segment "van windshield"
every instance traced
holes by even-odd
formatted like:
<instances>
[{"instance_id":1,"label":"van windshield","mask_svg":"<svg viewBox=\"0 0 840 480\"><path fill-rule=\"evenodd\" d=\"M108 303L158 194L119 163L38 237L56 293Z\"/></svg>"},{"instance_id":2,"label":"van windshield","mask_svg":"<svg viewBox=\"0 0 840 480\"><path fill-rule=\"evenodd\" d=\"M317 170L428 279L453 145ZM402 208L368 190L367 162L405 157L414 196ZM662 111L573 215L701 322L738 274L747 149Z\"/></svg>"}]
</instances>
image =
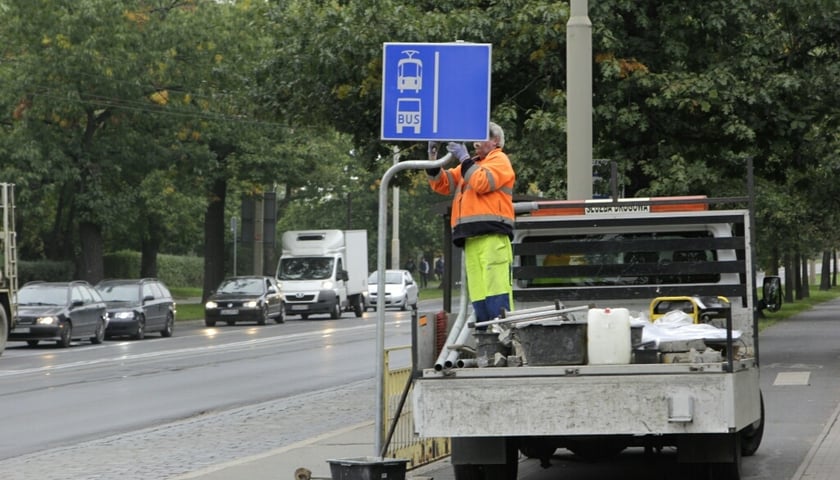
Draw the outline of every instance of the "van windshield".
<instances>
[{"instance_id":1,"label":"van windshield","mask_svg":"<svg viewBox=\"0 0 840 480\"><path fill-rule=\"evenodd\" d=\"M334 259L330 257L294 257L292 258L283 258L280 262L277 276L279 280L320 280L332 278Z\"/></svg>"}]
</instances>

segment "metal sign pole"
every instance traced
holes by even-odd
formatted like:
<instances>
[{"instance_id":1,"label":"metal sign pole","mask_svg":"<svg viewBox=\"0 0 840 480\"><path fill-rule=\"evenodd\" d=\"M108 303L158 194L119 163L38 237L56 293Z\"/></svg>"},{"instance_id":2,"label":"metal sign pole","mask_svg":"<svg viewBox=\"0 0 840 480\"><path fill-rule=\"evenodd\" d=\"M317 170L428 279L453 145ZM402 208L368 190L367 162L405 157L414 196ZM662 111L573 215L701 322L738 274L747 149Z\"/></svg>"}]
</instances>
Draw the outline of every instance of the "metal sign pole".
<instances>
[{"instance_id":1,"label":"metal sign pole","mask_svg":"<svg viewBox=\"0 0 840 480\"><path fill-rule=\"evenodd\" d=\"M388 188L390 182L399 171L411 169L417 170L443 167L452 158L453 154L449 153L442 158L434 161L422 160L415 160L398 163L389 168L383 176L380 184L379 201L377 248L377 292L385 292L386 251ZM374 456L379 456L384 442L385 433L384 428L384 397L385 393L384 368L384 360L385 344L384 340L385 318L385 295L379 294L377 298L377 314L375 374L377 383L375 407L376 411L375 430L375 443Z\"/></svg>"}]
</instances>

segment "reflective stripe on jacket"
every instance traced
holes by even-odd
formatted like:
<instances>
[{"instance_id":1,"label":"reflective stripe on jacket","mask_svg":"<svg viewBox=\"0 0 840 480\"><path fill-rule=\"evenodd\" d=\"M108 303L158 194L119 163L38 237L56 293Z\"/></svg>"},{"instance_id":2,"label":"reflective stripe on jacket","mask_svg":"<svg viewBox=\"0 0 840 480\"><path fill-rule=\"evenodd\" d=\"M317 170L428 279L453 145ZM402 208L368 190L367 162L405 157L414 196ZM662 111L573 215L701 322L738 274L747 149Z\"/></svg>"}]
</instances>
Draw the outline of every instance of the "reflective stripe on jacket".
<instances>
[{"instance_id":1,"label":"reflective stripe on jacket","mask_svg":"<svg viewBox=\"0 0 840 480\"><path fill-rule=\"evenodd\" d=\"M454 194L451 212L451 225L453 229L453 241L461 247L465 238L488 233L503 233L511 235L514 221L514 212L512 200L515 178L515 173L508 157L500 148L495 148L483 159L466 161L461 165L445 170L441 170L433 177L429 178L430 187L438 193L446 195ZM461 171L466 167L466 172Z\"/></svg>"}]
</instances>

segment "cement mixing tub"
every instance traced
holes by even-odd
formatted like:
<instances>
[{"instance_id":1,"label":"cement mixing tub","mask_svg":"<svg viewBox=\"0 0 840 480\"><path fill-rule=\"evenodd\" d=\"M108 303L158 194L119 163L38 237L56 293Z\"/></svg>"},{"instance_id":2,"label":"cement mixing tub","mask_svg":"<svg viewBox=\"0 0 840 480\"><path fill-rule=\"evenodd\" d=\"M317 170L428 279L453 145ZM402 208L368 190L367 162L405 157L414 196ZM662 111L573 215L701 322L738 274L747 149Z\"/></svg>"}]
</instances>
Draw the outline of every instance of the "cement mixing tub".
<instances>
[{"instance_id":1,"label":"cement mixing tub","mask_svg":"<svg viewBox=\"0 0 840 480\"><path fill-rule=\"evenodd\" d=\"M330 467L332 480L404 480L406 473L406 465L409 460L405 459L401 459L377 457L362 457L328 460Z\"/></svg>"}]
</instances>

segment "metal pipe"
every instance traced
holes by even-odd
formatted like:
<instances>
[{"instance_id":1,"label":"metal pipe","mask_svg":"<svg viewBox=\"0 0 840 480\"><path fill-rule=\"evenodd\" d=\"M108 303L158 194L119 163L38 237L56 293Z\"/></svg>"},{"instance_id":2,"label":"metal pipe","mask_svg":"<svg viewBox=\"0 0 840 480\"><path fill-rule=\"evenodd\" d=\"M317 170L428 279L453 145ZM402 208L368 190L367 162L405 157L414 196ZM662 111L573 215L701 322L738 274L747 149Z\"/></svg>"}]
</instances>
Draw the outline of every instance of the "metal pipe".
<instances>
[{"instance_id":1,"label":"metal pipe","mask_svg":"<svg viewBox=\"0 0 840 480\"><path fill-rule=\"evenodd\" d=\"M477 367L477 360L473 358L469 358L471 359L459 359L456 363L457 368L473 368Z\"/></svg>"},{"instance_id":2,"label":"metal pipe","mask_svg":"<svg viewBox=\"0 0 840 480\"><path fill-rule=\"evenodd\" d=\"M432 168L441 168L452 159L453 154L449 153L439 160L416 160L401 162L391 166L384 174L380 183L379 198L377 250L377 292L385 292L386 251L388 190L391 179L400 171L410 169L418 170ZM377 385L375 404L375 430L374 455L378 455L384 443L384 426L383 411L385 399L384 371L385 333L385 295L377 295L377 315L375 372Z\"/></svg>"},{"instance_id":3,"label":"metal pipe","mask_svg":"<svg viewBox=\"0 0 840 480\"><path fill-rule=\"evenodd\" d=\"M553 309L533 312L520 315L518 311L516 316L504 318L499 318L492 320L482 322L478 322L469 326L474 327L480 327L498 324L509 323L520 325L524 322L533 323L551 318L559 314L585 310L589 309L589 306L579 306L555 310Z\"/></svg>"},{"instance_id":4,"label":"metal pipe","mask_svg":"<svg viewBox=\"0 0 840 480\"><path fill-rule=\"evenodd\" d=\"M463 254L461 257L461 291L459 299L459 309L457 318L452 326L442 349L435 363L435 370L439 371L443 369L444 364L449 353L449 347L455 343L468 318L467 311L468 295L466 291L465 274L465 260Z\"/></svg>"},{"instance_id":5,"label":"metal pipe","mask_svg":"<svg viewBox=\"0 0 840 480\"><path fill-rule=\"evenodd\" d=\"M501 318L505 318L514 315L526 314L536 312L543 312L555 310L559 310L566 307L559 302L560 301L555 301L554 305L535 307L527 309L521 309L513 311L503 311L501 317Z\"/></svg>"},{"instance_id":6,"label":"metal pipe","mask_svg":"<svg viewBox=\"0 0 840 480\"><path fill-rule=\"evenodd\" d=\"M450 349L449 353L445 362L443 366L446 369L452 368L460 355L460 351L456 349ZM461 331L456 341L457 344L462 345L466 342L472 330L469 326L469 320L464 326ZM474 314L469 316L474 319Z\"/></svg>"}]
</instances>

